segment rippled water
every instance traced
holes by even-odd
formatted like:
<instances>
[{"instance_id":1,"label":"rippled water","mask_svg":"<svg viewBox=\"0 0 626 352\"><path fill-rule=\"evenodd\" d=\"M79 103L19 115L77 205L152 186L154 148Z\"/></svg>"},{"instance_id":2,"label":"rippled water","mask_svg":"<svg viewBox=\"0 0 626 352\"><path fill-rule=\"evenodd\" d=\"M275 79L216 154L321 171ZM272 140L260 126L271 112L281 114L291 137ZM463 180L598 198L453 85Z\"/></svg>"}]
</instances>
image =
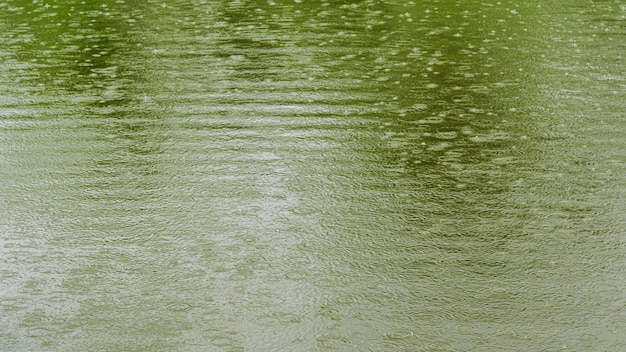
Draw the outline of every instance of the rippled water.
<instances>
[{"instance_id":1,"label":"rippled water","mask_svg":"<svg viewBox=\"0 0 626 352\"><path fill-rule=\"evenodd\" d=\"M42 1L0 0L0 351L616 351L625 349L626 220L625 26L626 7L618 0L529 1L266 1Z\"/></svg>"}]
</instances>

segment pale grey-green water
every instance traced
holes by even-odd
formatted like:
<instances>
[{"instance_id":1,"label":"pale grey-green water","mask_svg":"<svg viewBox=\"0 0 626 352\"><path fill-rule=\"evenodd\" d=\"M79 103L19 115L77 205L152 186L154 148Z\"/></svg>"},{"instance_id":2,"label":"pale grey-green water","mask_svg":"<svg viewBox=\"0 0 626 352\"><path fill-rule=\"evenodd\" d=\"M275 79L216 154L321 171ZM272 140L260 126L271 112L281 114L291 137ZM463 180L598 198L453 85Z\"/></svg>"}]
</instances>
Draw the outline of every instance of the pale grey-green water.
<instances>
[{"instance_id":1,"label":"pale grey-green water","mask_svg":"<svg viewBox=\"0 0 626 352\"><path fill-rule=\"evenodd\" d=\"M475 0L213 1L187 0L136 1L0 0L0 351L626 351L626 105L626 5L620 0L479 1Z\"/></svg>"}]
</instances>

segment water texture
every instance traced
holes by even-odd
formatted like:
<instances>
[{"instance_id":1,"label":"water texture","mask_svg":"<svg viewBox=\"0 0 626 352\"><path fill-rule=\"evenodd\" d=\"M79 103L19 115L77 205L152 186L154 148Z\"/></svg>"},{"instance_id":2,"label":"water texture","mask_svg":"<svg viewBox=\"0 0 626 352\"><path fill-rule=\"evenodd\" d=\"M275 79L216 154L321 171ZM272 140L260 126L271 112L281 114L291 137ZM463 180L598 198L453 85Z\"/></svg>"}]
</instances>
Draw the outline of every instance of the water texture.
<instances>
[{"instance_id":1,"label":"water texture","mask_svg":"<svg viewBox=\"0 0 626 352\"><path fill-rule=\"evenodd\" d=\"M626 351L626 153L626 45L626 6L619 0L526 1L282 0L266 1L0 0L0 351Z\"/></svg>"}]
</instances>

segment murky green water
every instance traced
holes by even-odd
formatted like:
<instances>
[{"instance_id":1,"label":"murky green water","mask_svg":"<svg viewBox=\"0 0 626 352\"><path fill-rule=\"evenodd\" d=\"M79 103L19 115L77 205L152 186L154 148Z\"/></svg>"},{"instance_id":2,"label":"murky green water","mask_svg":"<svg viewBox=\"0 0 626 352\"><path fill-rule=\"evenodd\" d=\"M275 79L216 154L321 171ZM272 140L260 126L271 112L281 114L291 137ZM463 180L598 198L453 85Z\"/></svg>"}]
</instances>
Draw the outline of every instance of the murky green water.
<instances>
[{"instance_id":1,"label":"murky green water","mask_svg":"<svg viewBox=\"0 0 626 352\"><path fill-rule=\"evenodd\" d=\"M625 97L626 7L621 0L527 1L290 1L0 0L0 351L617 351L626 349L626 144Z\"/></svg>"}]
</instances>

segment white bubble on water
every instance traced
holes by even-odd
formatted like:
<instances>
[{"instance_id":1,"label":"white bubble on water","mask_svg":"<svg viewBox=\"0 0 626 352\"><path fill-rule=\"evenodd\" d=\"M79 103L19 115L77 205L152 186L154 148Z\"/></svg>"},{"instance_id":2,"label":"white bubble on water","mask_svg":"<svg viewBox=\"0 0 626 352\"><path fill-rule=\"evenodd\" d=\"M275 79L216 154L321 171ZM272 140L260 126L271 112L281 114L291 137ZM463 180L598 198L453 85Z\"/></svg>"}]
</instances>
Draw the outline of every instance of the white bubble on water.
<instances>
[{"instance_id":1,"label":"white bubble on water","mask_svg":"<svg viewBox=\"0 0 626 352\"><path fill-rule=\"evenodd\" d=\"M423 111L424 110L428 109L428 105L423 103L418 103L413 105L412 104L412 109L417 110Z\"/></svg>"}]
</instances>

